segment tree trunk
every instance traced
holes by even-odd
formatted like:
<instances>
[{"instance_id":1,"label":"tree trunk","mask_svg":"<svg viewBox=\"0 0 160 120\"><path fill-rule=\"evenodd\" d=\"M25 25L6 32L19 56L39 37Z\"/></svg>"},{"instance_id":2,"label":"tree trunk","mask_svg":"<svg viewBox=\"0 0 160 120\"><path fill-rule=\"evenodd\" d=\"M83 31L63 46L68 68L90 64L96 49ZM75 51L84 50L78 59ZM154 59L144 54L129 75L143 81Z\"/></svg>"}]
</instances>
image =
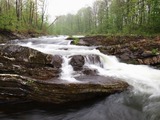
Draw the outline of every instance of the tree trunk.
<instances>
[{"instance_id":1,"label":"tree trunk","mask_svg":"<svg viewBox=\"0 0 160 120\"><path fill-rule=\"evenodd\" d=\"M44 19L46 10L44 9L46 9L45 4L45 0L43 0L42 3L42 10L41 23L41 31L43 29Z\"/></svg>"},{"instance_id":2,"label":"tree trunk","mask_svg":"<svg viewBox=\"0 0 160 120\"><path fill-rule=\"evenodd\" d=\"M17 21L20 21L21 17L21 8L20 10L21 4L20 5L21 1L22 0L16 0L16 11Z\"/></svg>"}]
</instances>

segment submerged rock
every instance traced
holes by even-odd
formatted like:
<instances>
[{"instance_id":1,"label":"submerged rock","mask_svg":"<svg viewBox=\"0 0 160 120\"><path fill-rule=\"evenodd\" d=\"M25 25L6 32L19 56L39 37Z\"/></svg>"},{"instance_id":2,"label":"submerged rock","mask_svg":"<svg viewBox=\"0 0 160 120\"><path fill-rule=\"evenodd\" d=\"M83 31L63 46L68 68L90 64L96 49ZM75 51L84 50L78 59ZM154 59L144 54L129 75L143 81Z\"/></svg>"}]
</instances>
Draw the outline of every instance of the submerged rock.
<instances>
[{"instance_id":1,"label":"submerged rock","mask_svg":"<svg viewBox=\"0 0 160 120\"><path fill-rule=\"evenodd\" d=\"M61 56L57 55L53 56L54 55L45 54L33 49L16 45L1 45L0 48L0 101L10 102L15 101L24 101L28 100L42 102L56 103L57 104L75 101L85 100L91 98L99 96L111 94L116 92L120 92L124 90L128 87L128 84L118 79L107 77L96 76L96 71L91 71L88 69L82 69L82 72L85 72L87 74L77 78L79 82L73 83L69 82L58 78L61 72L61 65L63 61ZM80 68L84 66L85 60L83 56L72 56L71 63L72 67L77 66ZM97 61L99 58L95 57L95 60Z\"/></svg>"}]
</instances>

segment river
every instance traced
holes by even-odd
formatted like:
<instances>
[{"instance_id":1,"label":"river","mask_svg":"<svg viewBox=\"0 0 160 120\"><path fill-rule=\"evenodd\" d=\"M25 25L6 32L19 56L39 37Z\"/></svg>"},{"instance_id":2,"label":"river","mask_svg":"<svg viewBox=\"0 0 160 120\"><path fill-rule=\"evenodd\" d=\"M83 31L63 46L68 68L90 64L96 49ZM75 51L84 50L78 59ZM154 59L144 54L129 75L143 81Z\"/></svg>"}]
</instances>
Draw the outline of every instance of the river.
<instances>
[{"instance_id":1,"label":"river","mask_svg":"<svg viewBox=\"0 0 160 120\"><path fill-rule=\"evenodd\" d=\"M98 71L98 75L105 76L110 76L119 78L124 81L128 83L131 87L126 91L118 94L110 95L110 96L96 100L83 101L82 103L75 103L67 105L63 105L59 106L55 105L28 103L17 104L7 105L0 105L0 120L159 120L160 118L160 71L143 65L134 65L122 63L119 62L116 57L112 56L105 55L96 50L96 46L91 47L70 45L71 41L67 41L64 36L57 37L43 37L24 40L16 40L11 43L16 44L28 47L41 51L41 52L56 55L54 54L59 54L63 56L62 72L60 76L62 80L66 80L70 82L80 82L76 77L80 75L75 72L69 64L70 56L75 55L90 55L92 54L100 56L100 62L94 63L94 64L86 58L85 65L91 69L95 69Z\"/></svg>"}]
</instances>

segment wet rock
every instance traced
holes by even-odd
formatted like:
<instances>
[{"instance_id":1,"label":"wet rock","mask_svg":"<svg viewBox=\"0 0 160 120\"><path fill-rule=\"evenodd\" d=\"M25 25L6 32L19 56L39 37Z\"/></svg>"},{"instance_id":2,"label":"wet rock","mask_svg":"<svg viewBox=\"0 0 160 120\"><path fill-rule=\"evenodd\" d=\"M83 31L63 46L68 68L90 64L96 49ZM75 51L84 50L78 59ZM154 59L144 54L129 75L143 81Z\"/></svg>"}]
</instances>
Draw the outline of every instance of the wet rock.
<instances>
[{"instance_id":1,"label":"wet rock","mask_svg":"<svg viewBox=\"0 0 160 120\"><path fill-rule=\"evenodd\" d=\"M140 64L151 65L160 64L160 55L151 57L148 58L138 59L138 61Z\"/></svg>"},{"instance_id":2,"label":"wet rock","mask_svg":"<svg viewBox=\"0 0 160 120\"><path fill-rule=\"evenodd\" d=\"M120 55L120 59L121 59L125 61L130 59L129 55L130 56L131 55L127 53L123 53L125 54Z\"/></svg>"},{"instance_id":3,"label":"wet rock","mask_svg":"<svg viewBox=\"0 0 160 120\"><path fill-rule=\"evenodd\" d=\"M71 59L70 63L75 71L78 71L83 70L84 64L86 63L90 64L94 64L102 67L103 66L101 62L100 57L98 55L94 55L92 54L90 55L82 55L84 56L80 55L76 55L71 57Z\"/></svg>"},{"instance_id":4,"label":"wet rock","mask_svg":"<svg viewBox=\"0 0 160 120\"><path fill-rule=\"evenodd\" d=\"M51 62L51 60L52 56L50 55L44 54L36 50L25 47L20 46L16 45L2 45L0 48L1 55L2 57L12 61L25 62L37 64L50 64Z\"/></svg>"},{"instance_id":5,"label":"wet rock","mask_svg":"<svg viewBox=\"0 0 160 120\"><path fill-rule=\"evenodd\" d=\"M82 70L83 65L85 64L85 60L83 56L81 55L74 55L76 56L72 56L71 59L70 63L75 71Z\"/></svg>"},{"instance_id":6,"label":"wet rock","mask_svg":"<svg viewBox=\"0 0 160 120\"><path fill-rule=\"evenodd\" d=\"M10 102L15 101L25 101L27 100L32 101L43 102L54 103L58 104L89 99L99 96L105 96L116 92L120 92L127 89L128 84L120 80L115 78L105 77L96 76L96 70L84 69L85 60L84 56L72 56L70 63L76 71L81 69L88 75L83 75L78 78L79 82L73 83L63 80L58 79L61 72L61 66L62 60L61 56L56 55L54 56L47 54L45 54L33 49L16 45L1 45L0 48L0 101ZM94 57L96 59L92 61L94 63L100 58Z\"/></svg>"},{"instance_id":7,"label":"wet rock","mask_svg":"<svg viewBox=\"0 0 160 120\"><path fill-rule=\"evenodd\" d=\"M95 70L87 68L85 68L87 67L83 68L82 72L84 73L82 74L89 75L97 75L97 70L93 69Z\"/></svg>"},{"instance_id":8,"label":"wet rock","mask_svg":"<svg viewBox=\"0 0 160 120\"><path fill-rule=\"evenodd\" d=\"M20 101L27 100L31 101L31 100L39 102L43 102L59 104L64 103L89 99L98 97L99 96L104 96L115 93L116 92L120 92L127 89L128 86L129 85L117 79L108 77L92 76L85 76L78 78L81 81L78 83L69 83L65 81L59 80L53 80L41 81L27 77L11 74L0 74L0 100L2 100L6 102Z\"/></svg>"},{"instance_id":9,"label":"wet rock","mask_svg":"<svg viewBox=\"0 0 160 120\"><path fill-rule=\"evenodd\" d=\"M114 55L122 62L128 63L131 64L140 64L149 65L155 67L157 66L159 69L160 64L158 56L159 56L160 50L160 41L159 36L155 37L148 37L148 38L141 36L106 36L100 35L98 36L93 36L82 38L89 46L99 46L96 48L102 52L102 53L110 55Z\"/></svg>"},{"instance_id":10,"label":"wet rock","mask_svg":"<svg viewBox=\"0 0 160 120\"><path fill-rule=\"evenodd\" d=\"M58 55L54 55L52 58L52 59L51 63L55 66L53 67L60 68L62 67L62 63L63 61L62 56Z\"/></svg>"},{"instance_id":11,"label":"wet rock","mask_svg":"<svg viewBox=\"0 0 160 120\"><path fill-rule=\"evenodd\" d=\"M18 39L18 36L14 35L11 31L4 30L0 30L0 43L4 43L10 40L17 39Z\"/></svg>"},{"instance_id":12,"label":"wet rock","mask_svg":"<svg viewBox=\"0 0 160 120\"><path fill-rule=\"evenodd\" d=\"M87 46L88 46L88 43L84 41L81 39L80 39L78 43L78 45Z\"/></svg>"},{"instance_id":13,"label":"wet rock","mask_svg":"<svg viewBox=\"0 0 160 120\"><path fill-rule=\"evenodd\" d=\"M89 63L90 64L94 64L102 67L103 66L101 62L100 57L98 55L94 55L93 54L84 56L85 58L85 62Z\"/></svg>"},{"instance_id":14,"label":"wet rock","mask_svg":"<svg viewBox=\"0 0 160 120\"><path fill-rule=\"evenodd\" d=\"M145 51L142 53L142 57L150 57L154 56L152 52L153 51Z\"/></svg>"},{"instance_id":15,"label":"wet rock","mask_svg":"<svg viewBox=\"0 0 160 120\"><path fill-rule=\"evenodd\" d=\"M59 57L42 53L36 50L29 48L16 45L2 45L0 48L0 58L1 62L0 69L0 73L16 74L20 75L27 76L41 80L43 80L50 79L54 77L58 77L60 72L60 68L59 70L60 64L57 64L61 62L60 57L58 60L57 58ZM56 61L57 59L57 63Z\"/></svg>"}]
</instances>

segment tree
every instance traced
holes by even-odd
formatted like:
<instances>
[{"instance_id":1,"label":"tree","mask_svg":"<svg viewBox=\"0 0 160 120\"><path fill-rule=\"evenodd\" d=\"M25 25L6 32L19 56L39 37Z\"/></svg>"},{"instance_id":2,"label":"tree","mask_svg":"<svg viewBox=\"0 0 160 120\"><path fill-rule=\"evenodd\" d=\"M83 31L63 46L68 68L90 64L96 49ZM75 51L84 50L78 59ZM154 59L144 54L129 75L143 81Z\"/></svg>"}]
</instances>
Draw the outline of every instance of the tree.
<instances>
[{"instance_id":1,"label":"tree","mask_svg":"<svg viewBox=\"0 0 160 120\"><path fill-rule=\"evenodd\" d=\"M21 20L22 12L22 0L16 0L16 11L17 21L20 21Z\"/></svg>"},{"instance_id":2,"label":"tree","mask_svg":"<svg viewBox=\"0 0 160 120\"><path fill-rule=\"evenodd\" d=\"M46 10L47 6L46 5L45 0L1 0L0 3L0 29L12 31L44 31L43 27L44 28L47 28L47 24L48 25L46 21L47 21L46 16ZM42 9L40 10L42 10L40 14L39 10L41 7Z\"/></svg>"},{"instance_id":3,"label":"tree","mask_svg":"<svg viewBox=\"0 0 160 120\"><path fill-rule=\"evenodd\" d=\"M46 11L46 7L47 9L46 4L46 0L40 0L41 4L41 27L39 28L43 29L44 22Z\"/></svg>"},{"instance_id":4,"label":"tree","mask_svg":"<svg viewBox=\"0 0 160 120\"><path fill-rule=\"evenodd\" d=\"M54 29L62 29L60 28L67 29L62 31L70 31L70 34L77 34L75 33L83 34L94 33L92 34L99 33L104 33L106 34L111 33L115 33L136 34L147 34L160 33L160 0L98 0L94 2L92 7L86 7L79 10L76 15L69 15L72 16L72 19L67 19L68 16L62 16L65 20L61 25L57 25L59 24L58 20L54 25L59 26ZM72 27L68 26L70 23ZM63 32L60 33L63 34Z\"/></svg>"}]
</instances>

